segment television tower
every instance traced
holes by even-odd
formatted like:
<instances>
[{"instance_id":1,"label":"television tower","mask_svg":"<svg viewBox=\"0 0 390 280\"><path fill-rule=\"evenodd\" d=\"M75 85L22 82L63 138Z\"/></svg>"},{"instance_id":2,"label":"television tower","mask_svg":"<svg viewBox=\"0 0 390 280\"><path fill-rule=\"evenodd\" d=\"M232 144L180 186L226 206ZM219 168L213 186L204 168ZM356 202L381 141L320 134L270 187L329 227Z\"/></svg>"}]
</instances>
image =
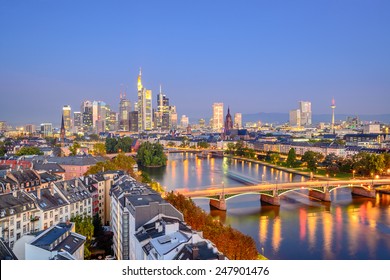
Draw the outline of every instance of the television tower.
<instances>
[{"instance_id":1,"label":"television tower","mask_svg":"<svg viewBox=\"0 0 390 280\"><path fill-rule=\"evenodd\" d=\"M332 116L331 129L333 132L334 135L335 133L335 128L334 124L335 120L335 109L336 107L334 98L332 98L332 103L331 107L332 111Z\"/></svg>"}]
</instances>

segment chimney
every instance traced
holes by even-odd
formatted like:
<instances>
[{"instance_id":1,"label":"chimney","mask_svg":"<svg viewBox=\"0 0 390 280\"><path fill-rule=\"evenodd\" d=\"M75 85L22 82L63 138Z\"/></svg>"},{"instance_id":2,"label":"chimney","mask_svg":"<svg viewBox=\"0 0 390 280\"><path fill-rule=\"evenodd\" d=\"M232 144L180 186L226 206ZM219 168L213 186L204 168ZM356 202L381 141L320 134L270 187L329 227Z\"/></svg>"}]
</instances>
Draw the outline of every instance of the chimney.
<instances>
[{"instance_id":1,"label":"chimney","mask_svg":"<svg viewBox=\"0 0 390 280\"><path fill-rule=\"evenodd\" d=\"M51 196L54 196L54 186L53 182L50 186L50 190Z\"/></svg>"},{"instance_id":2,"label":"chimney","mask_svg":"<svg viewBox=\"0 0 390 280\"><path fill-rule=\"evenodd\" d=\"M37 199L39 199L40 201L41 197L41 187L38 187L37 190Z\"/></svg>"},{"instance_id":3,"label":"chimney","mask_svg":"<svg viewBox=\"0 0 390 280\"><path fill-rule=\"evenodd\" d=\"M68 189L67 183L65 180L63 183L64 190L67 191Z\"/></svg>"},{"instance_id":4,"label":"chimney","mask_svg":"<svg viewBox=\"0 0 390 280\"><path fill-rule=\"evenodd\" d=\"M78 187L78 179L76 177L75 182L75 187Z\"/></svg>"},{"instance_id":5,"label":"chimney","mask_svg":"<svg viewBox=\"0 0 390 280\"><path fill-rule=\"evenodd\" d=\"M193 246L192 251L192 255L194 260L198 259L199 255L199 248L197 246Z\"/></svg>"},{"instance_id":6,"label":"chimney","mask_svg":"<svg viewBox=\"0 0 390 280\"><path fill-rule=\"evenodd\" d=\"M88 175L85 179L86 185L88 185Z\"/></svg>"},{"instance_id":7,"label":"chimney","mask_svg":"<svg viewBox=\"0 0 390 280\"><path fill-rule=\"evenodd\" d=\"M13 191L13 197L16 198L17 198L17 191Z\"/></svg>"}]
</instances>

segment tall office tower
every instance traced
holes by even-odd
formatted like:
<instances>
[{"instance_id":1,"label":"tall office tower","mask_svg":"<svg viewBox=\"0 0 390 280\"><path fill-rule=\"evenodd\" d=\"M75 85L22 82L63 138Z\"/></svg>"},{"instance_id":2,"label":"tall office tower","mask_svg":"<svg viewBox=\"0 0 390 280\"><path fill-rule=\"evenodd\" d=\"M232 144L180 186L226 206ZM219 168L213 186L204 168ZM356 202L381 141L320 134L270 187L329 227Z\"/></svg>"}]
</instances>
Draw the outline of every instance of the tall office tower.
<instances>
[{"instance_id":1,"label":"tall office tower","mask_svg":"<svg viewBox=\"0 0 390 280\"><path fill-rule=\"evenodd\" d=\"M36 133L36 126L32 124L29 124L25 125L25 132L30 135L31 135Z\"/></svg>"},{"instance_id":2,"label":"tall office tower","mask_svg":"<svg viewBox=\"0 0 390 280\"><path fill-rule=\"evenodd\" d=\"M124 93L125 94L120 94L119 113L119 130L124 131L129 131L129 114L131 110L131 102L126 98L126 94Z\"/></svg>"},{"instance_id":3,"label":"tall office tower","mask_svg":"<svg viewBox=\"0 0 390 280\"><path fill-rule=\"evenodd\" d=\"M213 130L220 133L224 126L223 115L223 103L214 103L213 106L213 127L212 125Z\"/></svg>"},{"instance_id":4,"label":"tall office tower","mask_svg":"<svg viewBox=\"0 0 390 280\"><path fill-rule=\"evenodd\" d=\"M331 130L334 135L335 133L335 125L334 127L335 119L335 110L336 106L335 104L335 100L336 99L332 98L332 102L331 107L332 111L332 115Z\"/></svg>"},{"instance_id":5,"label":"tall office tower","mask_svg":"<svg viewBox=\"0 0 390 280\"><path fill-rule=\"evenodd\" d=\"M73 128L74 126L74 132L77 133L81 131L82 131L82 113L80 112L74 112L73 116L74 122Z\"/></svg>"},{"instance_id":6,"label":"tall office tower","mask_svg":"<svg viewBox=\"0 0 390 280\"><path fill-rule=\"evenodd\" d=\"M176 106L169 106L169 129L172 130L176 130L177 128L178 119L176 110Z\"/></svg>"},{"instance_id":7,"label":"tall office tower","mask_svg":"<svg viewBox=\"0 0 390 280\"><path fill-rule=\"evenodd\" d=\"M180 122L180 125L182 129L184 129L188 127L189 123L189 119L186 115L182 115Z\"/></svg>"},{"instance_id":8,"label":"tall office tower","mask_svg":"<svg viewBox=\"0 0 390 280\"><path fill-rule=\"evenodd\" d=\"M301 101L299 102L301 114L301 125L304 126L308 126L312 124L312 115L311 106L311 102L307 101Z\"/></svg>"},{"instance_id":9,"label":"tall office tower","mask_svg":"<svg viewBox=\"0 0 390 280\"><path fill-rule=\"evenodd\" d=\"M290 126L297 126L297 127L301 126L301 113L300 109L295 109L297 110L291 110L289 113L289 122Z\"/></svg>"},{"instance_id":10,"label":"tall office tower","mask_svg":"<svg viewBox=\"0 0 390 280\"><path fill-rule=\"evenodd\" d=\"M138 132L138 112L136 111L131 111L129 114L129 131L132 132Z\"/></svg>"},{"instance_id":11,"label":"tall office tower","mask_svg":"<svg viewBox=\"0 0 390 280\"><path fill-rule=\"evenodd\" d=\"M68 105L64 105L62 110L63 110L64 125L65 131L67 134L70 133L71 125L71 107Z\"/></svg>"},{"instance_id":12,"label":"tall office tower","mask_svg":"<svg viewBox=\"0 0 390 280\"><path fill-rule=\"evenodd\" d=\"M242 127L242 114L240 113L235 113L234 116L234 128L237 129L241 129Z\"/></svg>"},{"instance_id":13,"label":"tall office tower","mask_svg":"<svg viewBox=\"0 0 390 280\"><path fill-rule=\"evenodd\" d=\"M93 123L93 109L92 102L90 101L84 101L81 105L80 110L82 114L82 123L83 131L85 132L92 131Z\"/></svg>"},{"instance_id":14,"label":"tall office tower","mask_svg":"<svg viewBox=\"0 0 390 280\"><path fill-rule=\"evenodd\" d=\"M118 113L113 111L110 111L109 114L109 121L107 123L108 127L108 131L117 131L118 129Z\"/></svg>"},{"instance_id":15,"label":"tall office tower","mask_svg":"<svg viewBox=\"0 0 390 280\"><path fill-rule=\"evenodd\" d=\"M230 113L230 109L228 106L228 111L226 117L225 116L224 130L224 134L227 135L229 131L233 129L233 121Z\"/></svg>"},{"instance_id":16,"label":"tall office tower","mask_svg":"<svg viewBox=\"0 0 390 280\"><path fill-rule=\"evenodd\" d=\"M198 123L200 128L204 128L205 126L205 122L206 124L205 119L201 118L203 119L199 119Z\"/></svg>"},{"instance_id":17,"label":"tall office tower","mask_svg":"<svg viewBox=\"0 0 390 280\"><path fill-rule=\"evenodd\" d=\"M167 98L165 94L162 93L162 88L160 84L160 91L158 95L157 96L157 110L155 114L155 120L156 126L157 128L161 127L164 131L165 130L169 129L169 123L166 122L168 121L169 122L169 98ZM165 119L164 117L165 114ZM162 120L164 119L165 121ZM164 121L164 126L163 124Z\"/></svg>"},{"instance_id":18,"label":"tall office tower","mask_svg":"<svg viewBox=\"0 0 390 280\"><path fill-rule=\"evenodd\" d=\"M52 136L52 123L42 123L41 126L41 135L42 133L44 137Z\"/></svg>"},{"instance_id":19,"label":"tall office tower","mask_svg":"<svg viewBox=\"0 0 390 280\"><path fill-rule=\"evenodd\" d=\"M141 69L140 69L137 86L138 90L138 101L137 105L138 109L138 130L142 132L143 131L148 131L152 130L152 123L153 119L152 108L152 91L147 89L143 87L142 82L142 74Z\"/></svg>"}]
</instances>

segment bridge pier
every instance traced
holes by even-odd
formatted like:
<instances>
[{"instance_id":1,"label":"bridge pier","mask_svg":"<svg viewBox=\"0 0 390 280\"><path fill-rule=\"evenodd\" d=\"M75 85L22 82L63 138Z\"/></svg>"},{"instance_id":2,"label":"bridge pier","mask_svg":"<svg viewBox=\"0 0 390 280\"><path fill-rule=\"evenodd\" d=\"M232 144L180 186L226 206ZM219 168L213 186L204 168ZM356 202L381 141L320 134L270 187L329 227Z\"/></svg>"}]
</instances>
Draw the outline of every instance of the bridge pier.
<instances>
[{"instance_id":1,"label":"bridge pier","mask_svg":"<svg viewBox=\"0 0 390 280\"><path fill-rule=\"evenodd\" d=\"M327 189L324 193L322 192L313 190L309 190L309 196L320 200L323 201L329 202L331 201L330 197L330 193Z\"/></svg>"},{"instance_id":2,"label":"bridge pier","mask_svg":"<svg viewBox=\"0 0 390 280\"><path fill-rule=\"evenodd\" d=\"M226 203L225 196L221 194L218 200L216 199L210 199L209 204L210 206L215 208L219 210L226 211L227 209Z\"/></svg>"},{"instance_id":3,"label":"bridge pier","mask_svg":"<svg viewBox=\"0 0 390 280\"><path fill-rule=\"evenodd\" d=\"M375 198L376 196L376 192L374 188L372 187L368 190L364 188L358 187L352 187L351 193L355 195L364 196L364 197Z\"/></svg>"},{"instance_id":4,"label":"bridge pier","mask_svg":"<svg viewBox=\"0 0 390 280\"><path fill-rule=\"evenodd\" d=\"M261 196L260 194L260 199L261 201L271 205L278 206L280 206L280 197L277 195L271 196L273 197L266 195L262 194Z\"/></svg>"}]
</instances>

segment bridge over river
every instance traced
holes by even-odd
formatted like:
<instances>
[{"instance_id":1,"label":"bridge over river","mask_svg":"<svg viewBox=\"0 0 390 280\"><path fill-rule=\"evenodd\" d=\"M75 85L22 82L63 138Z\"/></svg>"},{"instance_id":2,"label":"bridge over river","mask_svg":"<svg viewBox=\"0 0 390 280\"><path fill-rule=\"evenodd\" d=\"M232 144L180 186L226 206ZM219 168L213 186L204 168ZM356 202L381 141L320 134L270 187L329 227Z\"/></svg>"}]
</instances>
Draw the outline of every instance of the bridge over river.
<instances>
[{"instance_id":1,"label":"bridge over river","mask_svg":"<svg viewBox=\"0 0 390 280\"><path fill-rule=\"evenodd\" d=\"M226 200L236 196L248 194L260 194L260 200L272 205L280 206L280 197L289 192L301 189L309 189L309 196L310 196L320 200L331 202L330 193L336 189L341 188L350 188L352 193L357 195L374 198L376 194L375 187L378 186L390 184L390 179L366 179L362 180L358 179L351 179L353 180L323 181L313 181L282 183L275 182L271 183L266 182L244 186L233 186L225 187L224 185L216 186L204 187L204 189L199 190L177 189L176 192L180 193L189 198L206 198L210 199L210 205L221 210L226 210ZM240 180L246 180L242 176Z\"/></svg>"}]
</instances>

